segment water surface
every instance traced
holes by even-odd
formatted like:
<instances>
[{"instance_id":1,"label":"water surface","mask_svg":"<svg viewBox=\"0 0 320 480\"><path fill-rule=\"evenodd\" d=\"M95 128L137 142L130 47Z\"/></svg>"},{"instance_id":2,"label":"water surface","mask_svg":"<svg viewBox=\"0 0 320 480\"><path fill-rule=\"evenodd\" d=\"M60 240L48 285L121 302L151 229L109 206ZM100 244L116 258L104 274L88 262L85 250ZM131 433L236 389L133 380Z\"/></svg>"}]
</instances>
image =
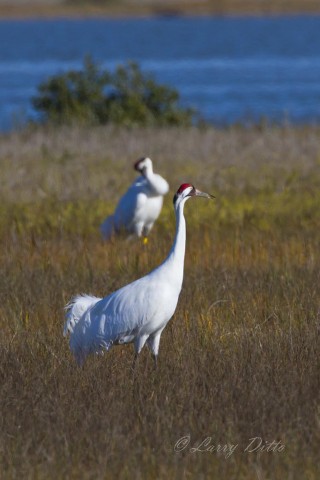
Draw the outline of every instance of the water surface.
<instances>
[{"instance_id":1,"label":"water surface","mask_svg":"<svg viewBox=\"0 0 320 480\"><path fill-rule=\"evenodd\" d=\"M209 17L186 18L182 17L139 19L115 19L0 21L0 129L8 129L14 124L14 120L24 116L35 117L30 100L37 90L39 83L52 75L74 68L81 68L84 56L89 54L107 68L114 69L116 65L131 60L138 62L143 70L152 73L158 81L174 87L180 92L182 104L196 108L205 119L217 124L231 124L235 122L259 121L262 117L279 123L285 119L299 123L312 123L320 121L320 16L281 16L277 17Z\"/></svg>"}]
</instances>

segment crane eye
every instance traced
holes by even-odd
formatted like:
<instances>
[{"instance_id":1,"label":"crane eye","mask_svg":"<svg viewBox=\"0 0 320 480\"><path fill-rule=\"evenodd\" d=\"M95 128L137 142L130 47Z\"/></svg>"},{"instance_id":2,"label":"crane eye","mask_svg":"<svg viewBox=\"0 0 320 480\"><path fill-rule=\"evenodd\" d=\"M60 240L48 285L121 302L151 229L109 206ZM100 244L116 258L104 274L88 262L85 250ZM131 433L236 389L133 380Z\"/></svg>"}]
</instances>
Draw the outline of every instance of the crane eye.
<instances>
[{"instance_id":1,"label":"crane eye","mask_svg":"<svg viewBox=\"0 0 320 480\"><path fill-rule=\"evenodd\" d=\"M195 194L195 189L193 186L192 189L188 192L186 196L194 196Z\"/></svg>"}]
</instances>

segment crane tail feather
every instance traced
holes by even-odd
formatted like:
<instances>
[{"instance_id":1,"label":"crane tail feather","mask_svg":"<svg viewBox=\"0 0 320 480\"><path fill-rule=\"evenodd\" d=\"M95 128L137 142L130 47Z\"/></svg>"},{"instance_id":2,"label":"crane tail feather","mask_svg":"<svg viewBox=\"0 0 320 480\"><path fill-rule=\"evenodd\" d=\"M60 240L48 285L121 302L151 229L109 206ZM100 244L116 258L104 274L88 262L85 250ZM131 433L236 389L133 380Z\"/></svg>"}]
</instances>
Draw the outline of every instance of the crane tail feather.
<instances>
[{"instance_id":1,"label":"crane tail feather","mask_svg":"<svg viewBox=\"0 0 320 480\"><path fill-rule=\"evenodd\" d=\"M76 325L82 316L87 310L90 307L97 303L101 298L89 295L83 295L78 295L72 298L70 302L65 306L66 314L65 316L66 320L64 326L63 335L72 334Z\"/></svg>"},{"instance_id":2,"label":"crane tail feather","mask_svg":"<svg viewBox=\"0 0 320 480\"><path fill-rule=\"evenodd\" d=\"M112 236L114 233L114 217L115 216L111 215L110 216L106 218L104 222L101 224L100 229L102 236L104 240L109 240Z\"/></svg>"}]
</instances>

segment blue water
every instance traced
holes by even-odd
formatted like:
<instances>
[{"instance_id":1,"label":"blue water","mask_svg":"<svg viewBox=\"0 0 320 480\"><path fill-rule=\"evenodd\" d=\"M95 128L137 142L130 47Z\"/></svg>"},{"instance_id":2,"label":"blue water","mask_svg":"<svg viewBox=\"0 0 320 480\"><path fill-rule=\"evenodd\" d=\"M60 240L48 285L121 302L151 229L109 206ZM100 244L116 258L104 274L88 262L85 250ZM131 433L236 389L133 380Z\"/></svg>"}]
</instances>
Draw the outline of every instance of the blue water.
<instances>
[{"instance_id":1,"label":"blue water","mask_svg":"<svg viewBox=\"0 0 320 480\"><path fill-rule=\"evenodd\" d=\"M181 104L197 109L202 117L216 124L231 124L235 122L252 122L267 119L273 122L290 121L296 123L311 123L320 122L320 16L293 16L289 17L225 17L122 19L0 21L0 130L9 129L24 118L36 118L31 103L31 97L36 94L38 84L52 75L73 68L81 68L84 56L88 53L108 69L114 69L116 65L131 60L138 62L143 70L150 73L160 82L174 87L180 92Z\"/></svg>"}]
</instances>

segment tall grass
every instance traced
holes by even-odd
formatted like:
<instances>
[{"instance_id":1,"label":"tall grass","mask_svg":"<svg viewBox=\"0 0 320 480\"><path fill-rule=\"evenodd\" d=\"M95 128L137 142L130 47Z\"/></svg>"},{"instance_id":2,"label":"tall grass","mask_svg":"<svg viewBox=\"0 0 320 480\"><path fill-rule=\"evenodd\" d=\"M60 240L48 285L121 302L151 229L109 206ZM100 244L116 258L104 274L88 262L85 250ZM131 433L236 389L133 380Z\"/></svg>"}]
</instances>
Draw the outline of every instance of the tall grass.
<instances>
[{"instance_id":1,"label":"tall grass","mask_svg":"<svg viewBox=\"0 0 320 480\"><path fill-rule=\"evenodd\" d=\"M31 130L4 136L0 140L1 169L0 238L1 281L0 286L0 348L1 406L0 451L1 478L49 478L92 479L124 478L319 479L320 424L319 329L320 161L319 128L287 128L233 129L227 130L114 130L110 128L93 129ZM176 313L161 337L159 369L155 371L147 348L140 356L135 380L131 370L133 355L132 346L118 347L102 357L90 357L82 370L77 368L62 333L63 307L73 294L83 292L104 295L151 270L165 258L174 235L172 195L180 183L187 181L216 195L216 202L189 201L185 210L188 231L184 285ZM147 247L121 239L106 245L100 239L98 226L134 177L132 162L141 155L150 155L158 171L170 180L171 190ZM271 451L256 449L259 439L248 449L253 437L260 437L265 448L272 442ZM224 452L213 451L219 444Z\"/></svg>"}]
</instances>

